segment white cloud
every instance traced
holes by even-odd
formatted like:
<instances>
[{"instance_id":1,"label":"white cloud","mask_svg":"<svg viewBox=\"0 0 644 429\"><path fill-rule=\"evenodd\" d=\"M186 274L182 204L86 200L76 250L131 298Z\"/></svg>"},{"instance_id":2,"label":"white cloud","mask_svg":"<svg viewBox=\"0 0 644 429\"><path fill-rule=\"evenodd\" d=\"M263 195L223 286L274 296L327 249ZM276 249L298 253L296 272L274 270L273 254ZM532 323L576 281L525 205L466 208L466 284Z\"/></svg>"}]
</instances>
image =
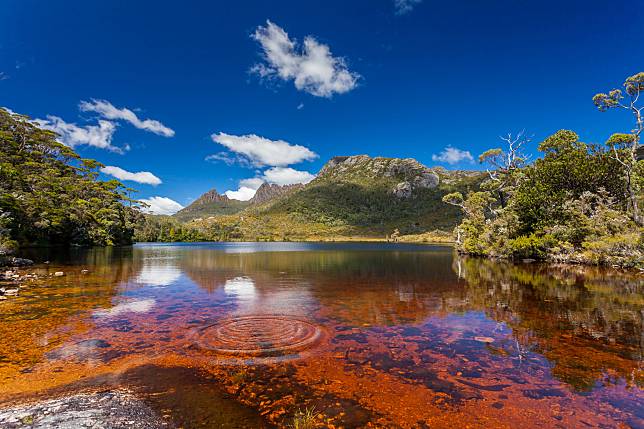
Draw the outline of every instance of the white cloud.
<instances>
[{"instance_id":1,"label":"white cloud","mask_svg":"<svg viewBox=\"0 0 644 429\"><path fill-rule=\"evenodd\" d=\"M470 152L449 146L448 146L437 155L435 154L432 155L432 160L438 162L442 162L450 164L450 165L459 163L460 162L466 160L469 162L473 162L473 158Z\"/></svg>"},{"instance_id":2,"label":"white cloud","mask_svg":"<svg viewBox=\"0 0 644 429\"><path fill-rule=\"evenodd\" d=\"M257 177L253 178L243 179L239 181L240 187L242 186L257 190L259 188L264 182L265 181L261 178Z\"/></svg>"},{"instance_id":3,"label":"white cloud","mask_svg":"<svg viewBox=\"0 0 644 429\"><path fill-rule=\"evenodd\" d=\"M222 145L231 151L244 157L255 166L285 166L316 158L317 154L303 146L290 144L286 141L280 140L273 141L253 134L240 136L230 135L221 132L211 136L213 141ZM219 153L214 156L220 156Z\"/></svg>"},{"instance_id":4,"label":"white cloud","mask_svg":"<svg viewBox=\"0 0 644 429\"><path fill-rule=\"evenodd\" d=\"M237 164L243 167L249 168L253 167L251 163L248 159L238 155L234 155L226 152L220 152L218 153L212 154L205 157L205 160L215 163L218 162L222 162L229 166Z\"/></svg>"},{"instance_id":5,"label":"white cloud","mask_svg":"<svg viewBox=\"0 0 644 429\"><path fill-rule=\"evenodd\" d=\"M265 62L254 65L250 70L263 78L279 78L285 81L293 80L296 88L309 93L315 96L326 97L347 92L355 88L360 77L357 73L349 71L343 58L332 56L329 46L318 42L313 36L307 36L304 40L303 46L299 47L296 40L292 40L282 28L268 20L266 27L259 26L251 37L260 43L262 48Z\"/></svg>"},{"instance_id":6,"label":"white cloud","mask_svg":"<svg viewBox=\"0 0 644 429\"><path fill-rule=\"evenodd\" d=\"M240 188L236 191L229 190L224 193L228 198L241 201L247 201L251 199L256 193L257 189L250 188L245 186L240 186Z\"/></svg>"},{"instance_id":7,"label":"white cloud","mask_svg":"<svg viewBox=\"0 0 644 429\"><path fill-rule=\"evenodd\" d=\"M300 171L292 168L274 167L264 171L263 178L270 183L274 183L279 185L304 184L308 183L316 177L307 171Z\"/></svg>"},{"instance_id":8,"label":"white cloud","mask_svg":"<svg viewBox=\"0 0 644 429\"><path fill-rule=\"evenodd\" d=\"M151 172L144 171L140 172L130 172L123 169L119 167L113 166L107 166L100 169L102 173L112 176L120 180L137 182L137 183L154 185L154 186L158 185L162 183L161 179L160 179Z\"/></svg>"},{"instance_id":9,"label":"white cloud","mask_svg":"<svg viewBox=\"0 0 644 429\"><path fill-rule=\"evenodd\" d=\"M73 123L68 123L59 117L48 115L46 119L36 119L32 121L43 129L52 131L58 134L58 140L62 143L73 148L80 145L86 145L108 150L119 153L122 153L129 148L120 148L112 145L112 137L116 129L116 125L109 121L99 120L97 125L79 126Z\"/></svg>"},{"instance_id":10,"label":"white cloud","mask_svg":"<svg viewBox=\"0 0 644 429\"><path fill-rule=\"evenodd\" d=\"M304 108L304 103L300 103L297 107L297 110L300 110Z\"/></svg>"},{"instance_id":11,"label":"white cloud","mask_svg":"<svg viewBox=\"0 0 644 429\"><path fill-rule=\"evenodd\" d=\"M422 0L394 0L394 6L396 15L403 15L408 13L412 11L414 7L422 2Z\"/></svg>"},{"instance_id":12,"label":"white cloud","mask_svg":"<svg viewBox=\"0 0 644 429\"><path fill-rule=\"evenodd\" d=\"M240 180L239 187L237 191L229 190L225 192L225 195L232 199L243 201L247 201L251 199L255 194L257 190L265 181L259 177L249 178Z\"/></svg>"},{"instance_id":13,"label":"white cloud","mask_svg":"<svg viewBox=\"0 0 644 429\"><path fill-rule=\"evenodd\" d=\"M184 208L181 204L171 199L166 197L155 196L145 199L141 199L140 201L149 205L149 207L142 208L142 211L146 213L162 215L171 215Z\"/></svg>"},{"instance_id":14,"label":"white cloud","mask_svg":"<svg viewBox=\"0 0 644 429\"><path fill-rule=\"evenodd\" d=\"M175 131L167 127L157 120L148 119L142 120L132 111L126 108L117 108L109 102L105 100L98 100L92 99L91 102L81 101L79 107L81 111L88 112L96 112L104 118L111 120L123 120L128 122L137 128L142 129L160 135L167 137L171 137L175 135Z\"/></svg>"},{"instance_id":15,"label":"white cloud","mask_svg":"<svg viewBox=\"0 0 644 429\"><path fill-rule=\"evenodd\" d=\"M5 74L7 73L1 72L0 73L0 81L4 80L9 79L9 75Z\"/></svg>"}]
</instances>

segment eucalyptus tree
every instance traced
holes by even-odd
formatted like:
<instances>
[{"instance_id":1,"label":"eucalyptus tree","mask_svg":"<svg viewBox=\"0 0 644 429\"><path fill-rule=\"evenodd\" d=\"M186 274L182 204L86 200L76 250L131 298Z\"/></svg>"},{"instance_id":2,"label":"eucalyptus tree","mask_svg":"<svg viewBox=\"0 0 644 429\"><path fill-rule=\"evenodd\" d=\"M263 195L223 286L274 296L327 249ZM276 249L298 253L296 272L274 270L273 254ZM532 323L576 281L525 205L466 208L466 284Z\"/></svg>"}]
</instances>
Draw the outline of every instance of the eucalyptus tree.
<instances>
[{"instance_id":1,"label":"eucalyptus tree","mask_svg":"<svg viewBox=\"0 0 644 429\"><path fill-rule=\"evenodd\" d=\"M529 160L529 156L524 153L522 148L532 140L526 135L524 130L515 135L500 136L500 139L505 143L506 149L498 148L490 149L486 151L479 156L479 163L488 165L487 171L489 178L485 183L485 187L496 194L501 207L505 207L513 191L516 187L521 176L521 170Z\"/></svg>"},{"instance_id":2,"label":"eucalyptus tree","mask_svg":"<svg viewBox=\"0 0 644 429\"><path fill-rule=\"evenodd\" d=\"M644 226L644 219L640 213L638 200L641 196L642 160L638 160L638 154L641 150L640 140L644 127L644 105L640 105L639 98L644 89L644 72L640 72L627 78L623 84L624 90L614 89L606 93L598 93L593 98L594 105L601 111L606 111L610 109L623 109L628 111L634 116L635 126L630 134L618 133L611 136L606 143L611 147L614 157L622 166L626 182L633 220L640 226Z\"/></svg>"}]
</instances>

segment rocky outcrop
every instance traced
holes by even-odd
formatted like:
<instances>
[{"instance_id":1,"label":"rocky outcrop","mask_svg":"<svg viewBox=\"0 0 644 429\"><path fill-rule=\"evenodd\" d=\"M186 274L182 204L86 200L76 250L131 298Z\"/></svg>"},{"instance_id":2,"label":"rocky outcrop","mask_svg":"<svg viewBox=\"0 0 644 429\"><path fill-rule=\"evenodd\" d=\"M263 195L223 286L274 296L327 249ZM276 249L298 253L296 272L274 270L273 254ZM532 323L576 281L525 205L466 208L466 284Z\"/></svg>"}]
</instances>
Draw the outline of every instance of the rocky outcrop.
<instances>
[{"instance_id":1,"label":"rocky outcrop","mask_svg":"<svg viewBox=\"0 0 644 429\"><path fill-rule=\"evenodd\" d=\"M399 198L412 198L416 189L429 189L437 187L440 181L439 175L431 169L411 158L402 159L398 158L370 157L366 155L349 156L333 157L321 170L318 177L322 180L329 179L356 178L389 179L397 181L391 190L392 194Z\"/></svg>"},{"instance_id":2,"label":"rocky outcrop","mask_svg":"<svg viewBox=\"0 0 644 429\"><path fill-rule=\"evenodd\" d=\"M137 429L170 428L174 426L170 422L165 420L146 404L128 392L113 391L91 394L83 393L50 400L0 409L0 427L9 429L18 428L79 428L83 427L102 428L128 428Z\"/></svg>"},{"instance_id":3,"label":"rocky outcrop","mask_svg":"<svg viewBox=\"0 0 644 429\"><path fill-rule=\"evenodd\" d=\"M174 214L173 217L183 222L200 218L206 218L210 216L223 215L228 215L236 213L242 210L248 206L248 202L235 200L229 198L225 195L221 195L214 189L203 194L191 204Z\"/></svg>"},{"instance_id":4,"label":"rocky outcrop","mask_svg":"<svg viewBox=\"0 0 644 429\"><path fill-rule=\"evenodd\" d=\"M276 184L263 183L257 190L254 196L249 201L250 204L261 204L272 200L281 196L302 188L304 185L300 184L286 185L281 186Z\"/></svg>"},{"instance_id":5,"label":"rocky outcrop","mask_svg":"<svg viewBox=\"0 0 644 429\"><path fill-rule=\"evenodd\" d=\"M222 195L218 193L215 189L213 189L201 195L198 199L194 201L191 205L199 205L206 204L214 202L226 202L230 200L226 195Z\"/></svg>"},{"instance_id":6,"label":"rocky outcrop","mask_svg":"<svg viewBox=\"0 0 644 429\"><path fill-rule=\"evenodd\" d=\"M403 199L408 198L412 196L413 189L411 184L408 182L402 182L397 185L396 185L392 191L393 194L398 198Z\"/></svg>"}]
</instances>

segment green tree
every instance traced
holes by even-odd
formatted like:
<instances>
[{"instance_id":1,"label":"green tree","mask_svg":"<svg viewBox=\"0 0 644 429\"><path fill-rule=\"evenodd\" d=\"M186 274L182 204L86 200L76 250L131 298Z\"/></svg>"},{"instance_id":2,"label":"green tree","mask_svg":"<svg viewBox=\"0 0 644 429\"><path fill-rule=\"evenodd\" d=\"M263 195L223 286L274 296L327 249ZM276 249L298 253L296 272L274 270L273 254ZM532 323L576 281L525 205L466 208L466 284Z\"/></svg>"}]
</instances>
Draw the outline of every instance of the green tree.
<instances>
[{"instance_id":1,"label":"green tree","mask_svg":"<svg viewBox=\"0 0 644 429\"><path fill-rule=\"evenodd\" d=\"M526 164L529 158L522 150L523 146L530 142L530 138L526 137L524 130L515 136L511 134L499 138L506 144L506 149L498 148L490 149L486 151L479 156L479 163L489 165L487 170L489 179L483 183L484 188L488 189L496 194L501 207L505 207L508 201L519 182L520 178L522 177L521 170Z\"/></svg>"},{"instance_id":2,"label":"green tree","mask_svg":"<svg viewBox=\"0 0 644 429\"><path fill-rule=\"evenodd\" d=\"M97 171L102 165L96 161L82 158L70 148L58 142L54 133L39 128L25 116L14 114L0 108L0 211L7 214L3 229L7 231L11 239L23 244L58 244L107 245L131 243L135 223L140 214L137 208L128 207L133 202L125 194L123 185L115 180L99 181Z\"/></svg>"},{"instance_id":3,"label":"green tree","mask_svg":"<svg viewBox=\"0 0 644 429\"><path fill-rule=\"evenodd\" d=\"M476 255L488 255L486 243L480 238L486 229L487 214L491 213L491 207L496 201L488 191L484 192L470 192L465 199L460 192L456 192L445 195L442 200L446 203L461 208L464 214L464 218L460 225L455 228L456 243L459 250L465 253Z\"/></svg>"},{"instance_id":4,"label":"green tree","mask_svg":"<svg viewBox=\"0 0 644 429\"><path fill-rule=\"evenodd\" d=\"M546 138L537 148L544 154L543 158L538 159L531 165L523 169L524 178L518 187L512 202L519 220L519 234L530 234L537 231L542 231L554 224L570 217L570 213L564 206L566 201L577 199L585 192L593 192L603 187L620 205L625 206L625 183L620 174L621 166L604 147L581 142L575 131L561 130Z\"/></svg>"},{"instance_id":5,"label":"green tree","mask_svg":"<svg viewBox=\"0 0 644 429\"><path fill-rule=\"evenodd\" d=\"M642 161L637 160L640 147L641 134L644 129L644 118L643 114L644 106L638 104L640 95L644 89L644 72L640 72L627 78L623 84L624 91L615 88L607 93L598 93L593 98L594 103L601 112L616 108L628 110L634 115L635 125L631 134L614 134L607 142L612 148L614 157L623 168L623 173L625 177L633 219L640 226L644 226L644 220L640 212L638 200L641 196L641 189Z\"/></svg>"}]
</instances>

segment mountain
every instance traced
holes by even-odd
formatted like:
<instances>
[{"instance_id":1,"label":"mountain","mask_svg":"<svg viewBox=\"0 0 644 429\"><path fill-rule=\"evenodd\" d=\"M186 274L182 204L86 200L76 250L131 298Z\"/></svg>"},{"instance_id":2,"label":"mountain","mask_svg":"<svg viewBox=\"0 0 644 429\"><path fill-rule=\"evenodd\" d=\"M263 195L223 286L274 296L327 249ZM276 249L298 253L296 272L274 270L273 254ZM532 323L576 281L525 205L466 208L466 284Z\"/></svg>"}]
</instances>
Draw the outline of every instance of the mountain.
<instances>
[{"instance_id":1,"label":"mountain","mask_svg":"<svg viewBox=\"0 0 644 429\"><path fill-rule=\"evenodd\" d=\"M385 235L398 228L404 234L419 233L436 229L451 230L462 216L459 210L442 202L443 195L457 190L464 191L471 187L476 187L482 176L480 172L453 172L442 169L431 169L413 159L386 158L359 155L332 158L321 170L315 180L308 184L300 191L276 201L266 213L273 214L288 214L291 218L303 223L323 224L349 234Z\"/></svg>"},{"instance_id":2,"label":"mountain","mask_svg":"<svg viewBox=\"0 0 644 429\"><path fill-rule=\"evenodd\" d=\"M228 198L226 195L221 195L214 189L206 192L191 204L178 212L173 217L180 221L184 222L199 219L209 218L213 216L230 215L240 212L249 207L266 203L303 187L301 184L289 185L282 186L274 184L263 183L257 190L255 196L248 201L241 201Z\"/></svg>"},{"instance_id":3,"label":"mountain","mask_svg":"<svg viewBox=\"0 0 644 429\"><path fill-rule=\"evenodd\" d=\"M366 155L333 157L320 171L315 179L310 183L277 195L262 204L251 204L244 210L234 215L217 217L195 225L224 240L246 239L253 240L292 240L356 236L381 238L397 229L403 234L420 234L436 230L451 231L461 218L461 213L457 208L442 202L442 197L448 193L458 191L465 193L478 187L485 174L479 171L449 170L442 168L430 168L413 159L370 157Z\"/></svg>"},{"instance_id":4,"label":"mountain","mask_svg":"<svg viewBox=\"0 0 644 429\"><path fill-rule=\"evenodd\" d=\"M256 205L262 204L302 188L304 185L300 184L286 185L281 186L276 184L263 183L257 190L254 196L249 201L250 205L258 204Z\"/></svg>"},{"instance_id":5,"label":"mountain","mask_svg":"<svg viewBox=\"0 0 644 429\"><path fill-rule=\"evenodd\" d=\"M214 189L203 194L191 204L173 215L173 217L183 222L201 218L206 218L211 216L235 214L246 208L249 204L248 202L229 199L226 195L221 195Z\"/></svg>"}]
</instances>

